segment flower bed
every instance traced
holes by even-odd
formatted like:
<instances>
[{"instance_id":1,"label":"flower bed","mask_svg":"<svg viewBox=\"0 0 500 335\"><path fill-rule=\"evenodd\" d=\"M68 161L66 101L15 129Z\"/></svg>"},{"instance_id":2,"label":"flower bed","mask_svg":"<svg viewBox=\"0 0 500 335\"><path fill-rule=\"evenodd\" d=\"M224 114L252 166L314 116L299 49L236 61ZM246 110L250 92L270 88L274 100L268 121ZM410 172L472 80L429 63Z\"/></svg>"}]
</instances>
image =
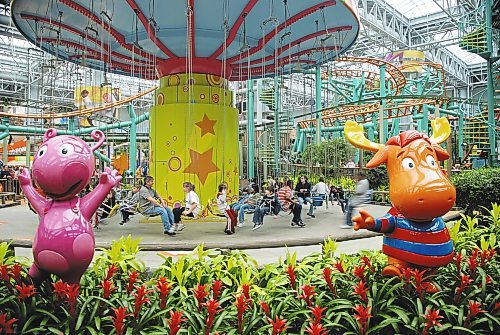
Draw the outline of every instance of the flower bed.
<instances>
[{"instance_id":1,"label":"flower bed","mask_svg":"<svg viewBox=\"0 0 500 335\"><path fill-rule=\"evenodd\" d=\"M356 255L335 255L336 243L330 240L324 242L322 252L297 261L295 254L289 254L284 261L259 268L254 260L242 252L236 251L225 254L218 250L204 250L201 245L189 255L175 261L166 257L162 266L153 272L148 272L135 256L138 251L138 241L126 237L114 242L110 250L104 250L82 279L81 286L53 280L35 288L26 278L27 264L17 263L9 252L6 244L0 245L0 334L248 334L312 334L493 334L500 329L499 278L500 271L496 237L500 229L500 210L495 204L489 216L477 218L464 217L449 228L457 252L452 263L434 272L407 268L401 278L382 278L381 271L387 258L379 252L366 252ZM425 284L430 281L438 284L442 290L433 294L426 293Z\"/></svg>"}]
</instances>

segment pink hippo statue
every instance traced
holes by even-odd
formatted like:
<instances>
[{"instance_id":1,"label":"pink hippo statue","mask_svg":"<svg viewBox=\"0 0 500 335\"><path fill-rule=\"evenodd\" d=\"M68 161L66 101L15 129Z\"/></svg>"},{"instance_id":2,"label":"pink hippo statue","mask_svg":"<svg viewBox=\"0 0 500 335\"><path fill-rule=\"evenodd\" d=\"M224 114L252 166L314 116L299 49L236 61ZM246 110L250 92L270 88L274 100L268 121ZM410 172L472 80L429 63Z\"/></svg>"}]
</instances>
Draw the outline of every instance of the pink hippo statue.
<instances>
[{"instance_id":1,"label":"pink hippo statue","mask_svg":"<svg viewBox=\"0 0 500 335\"><path fill-rule=\"evenodd\" d=\"M91 219L94 214L112 188L119 183L122 177L107 167L101 175L98 186L90 193L80 199L77 195L90 181L95 169L95 159L92 153L103 144L105 138L103 132L99 130L94 130L91 135L94 140L98 141L94 146L90 147L81 139L74 136L56 136L56 129L50 129L45 132L43 142L35 155L32 171L34 181L47 197L41 196L34 187L28 170L24 168L19 177L20 183L24 194L40 218L39 225L33 243L34 264L30 267L29 274L36 284L46 279L51 274L55 274L68 283L78 283L93 258L95 242Z\"/></svg>"}]
</instances>

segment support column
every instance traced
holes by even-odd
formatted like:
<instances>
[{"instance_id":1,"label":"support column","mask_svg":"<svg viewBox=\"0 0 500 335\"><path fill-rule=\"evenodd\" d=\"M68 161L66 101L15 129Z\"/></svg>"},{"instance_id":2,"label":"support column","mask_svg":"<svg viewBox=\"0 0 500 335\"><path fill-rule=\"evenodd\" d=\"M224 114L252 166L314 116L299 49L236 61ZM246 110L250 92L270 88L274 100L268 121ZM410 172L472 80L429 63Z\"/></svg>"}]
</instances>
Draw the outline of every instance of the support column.
<instances>
[{"instance_id":1,"label":"support column","mask_svg":"<svg viewBox=\"0 0 500 335\"><path fill-rule=\"evenodd\" d=\"M75 123L76 121L74 116L68 118L68 131L72 133L75 131L76 127Z\"/></svg>"},{"instance_id":2,"label":"support column","mask_svg":"<svg viewBox=\"0 0 500 335\"><path fill-rule=\"evenodd\" d=\"M3 134L2 133L0 138L3 139L3 152L2 159L5 165L8 165L8 151L9 131L9 119L7 118L3 118L2 123L6 127Z\"/></svg>"},{"instance_id":3,"label":"support column","mask_svg":"<svg viewBox=\"0 0 500 335\"><path fill-rule=\"evenodd\" d=\"M489 154L489 162L491 166L496 159L495 119L494 110L494 94L493 71L493 58L492 60L493 53L492 30L492 9L491 0L485 0L486 22L486 27L487 49L487 76L488 120L488 138L490 147Z\"/></svg>"},{"instance_id":4,"label":"support column","mask_svg":"<svg viewBox=\"0 0 500 335\"><path fill-rule=\"evenodd\" d=\"M127 109L129 116L131 124L130 127L130 135L129 158L129 169L133 175L134 176L135 176L135 172L137 168L136 163L136 149L137 145L136 130L136 115L134 110L132 104L127 105Z\"/></svg>"},{"instance_id":5,"label":"support column","mask_svg":"<svg viewBox=\"0 0 500 335\"><path fill-rule=\"evenodd\" d=\"M31 167L31 163L30 159L31 153L31 140L29 136L26 136L26 159L25 164L28 169Z\"/></svg>"},{"instance_id":6,"label":"support column","mask_svg":"<svg viewBox=\"0 0 500 335\"><path fill-rule=\"evenodd\" d=\"M460 112L458 118L459 116L458 136L458 147L459 163L461 163L463 159L465 154L463 144L463 137L464 121L463 112L464 111Z\"/></svg>"},{"instance_id":7,"label":"support column","mask_svg":"<svg viewBox=\"0 0 500 335\"><path fill-rule=\"evenodd\" d=\"M255 134L254 111L254 80L247 80L247 142L247 157L248 161L247 168L247 177L250 181L250 179L254 178L254 161L255 155L254 151L255 145Z\"/></svg>"},{"instance_id":8,"label":"support column","mask_svg":"<svg viewBox=\"0 0 500 335\"><path fill-rule=\"evenodd\" d=\"M385 65L381 65L380 68L380 97L381 99L379 107L379 143L386 143L385 139L386 135L384 131L384 109L386 104L384 98L386 94L385 79Z\"/></svg>"},{"instance_id":9,"label":"support column","mask_svg":"<svg viewBox=\"0 0 500 335\"><path fill-rule=\"evenodd\" d=\"M275 177L277 177L279 172L279 154L280 150L279 146L280 142L279 120L279 111L281 107L280 101L279 90L279 77L275 77L274 80L274 136L275 140L274 147L274 163Z\"/></svg>"},{"instance_id":10,"label":"support column","mask_svg":"<svg viewBox=\"0 0 500 335\"><path fill-rule=\"evenodd\" d=\"M315 143L317 144L321 143L321 129L322 115L321 111L322 107L321 102L322 102L321 97L321 68L320 66L316 66L315 77L316 91L315 89L316 119L316 130Z\"/></svg>"}]
</instances>

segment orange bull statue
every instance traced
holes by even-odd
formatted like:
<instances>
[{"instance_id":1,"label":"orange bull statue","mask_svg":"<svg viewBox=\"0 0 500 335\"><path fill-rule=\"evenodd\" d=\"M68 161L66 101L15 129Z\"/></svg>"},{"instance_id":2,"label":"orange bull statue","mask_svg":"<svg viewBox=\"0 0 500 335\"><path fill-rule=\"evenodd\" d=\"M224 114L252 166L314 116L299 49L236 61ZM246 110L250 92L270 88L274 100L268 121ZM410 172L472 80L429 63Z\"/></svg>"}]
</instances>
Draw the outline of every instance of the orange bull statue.
<instances>
[{"instance_id":1,"label":"orange bull statue","mask_svg":"<svg viewBox=\"0 0 500 335\"><path fill-rule=\"evenodd\" d=\"M360 215L352 219L355 230L364 229L384 233L383 251L388 257L388 264L383 271L384 276L400 276L403 268L410 267L434 268L448 264L453 258L453 246L449 233L441 216L448 212L455 203L456 195L455 189L438 163L449 158L449 153L439 146L450 134L450 125L445 117L432 120L433 134L430 138L424 134L413 130L407 131L389 139L385 145L372 142L365 138L362 126L353 121L347 121L344 127L345 138L356 147L375 152L374 156L367 164L367 168L373 168L385 163L388 171L392 207L386 215L376 219L365 211L360 210Z\"/></svg>"}]
</instances>

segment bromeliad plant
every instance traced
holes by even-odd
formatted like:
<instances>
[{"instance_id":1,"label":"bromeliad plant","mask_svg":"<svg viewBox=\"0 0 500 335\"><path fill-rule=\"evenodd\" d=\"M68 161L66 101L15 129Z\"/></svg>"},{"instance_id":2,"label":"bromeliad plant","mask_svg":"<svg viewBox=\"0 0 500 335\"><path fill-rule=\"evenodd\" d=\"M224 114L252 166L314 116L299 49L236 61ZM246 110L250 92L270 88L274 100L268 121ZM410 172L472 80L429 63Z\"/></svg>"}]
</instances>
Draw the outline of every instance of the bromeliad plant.
<instances>
[{"instance_id":1,"label":"bromeliad plant","mask_svg":"<svg viewBox=\"0 0 500 335\"><path fill-rule=\"evenodd\" d=\"M401 278L383 278L380 271L387 260L381 252L365 252L355 255L338 255L336 243L329 239L324 242L321 253L312 254L299 261L296 254L288 254L285 260L259 268L256 262L243 252L235 251L224 254L217 250L205 250L202 245L188 255L177 260L168 257L154 273L145 271L144 265L136 260L139 242L126 237L114 243L111 249L102 253L78 285L52 280L38 287L33 286L27 276L27 266L17 263L6 244L0 244L0 334L98 334L121 335L144 334L250 335L405 334L415 335L446 334L494 334L500 327L499 279L500 273L497 236L499 219L494 205L489 217L463 218L450 226L456 252L454 262L433 272L409 268L405 269ZM430 295L425 288L430 282L439 284L440 291Z\"/></svg>"}]
</instances>

